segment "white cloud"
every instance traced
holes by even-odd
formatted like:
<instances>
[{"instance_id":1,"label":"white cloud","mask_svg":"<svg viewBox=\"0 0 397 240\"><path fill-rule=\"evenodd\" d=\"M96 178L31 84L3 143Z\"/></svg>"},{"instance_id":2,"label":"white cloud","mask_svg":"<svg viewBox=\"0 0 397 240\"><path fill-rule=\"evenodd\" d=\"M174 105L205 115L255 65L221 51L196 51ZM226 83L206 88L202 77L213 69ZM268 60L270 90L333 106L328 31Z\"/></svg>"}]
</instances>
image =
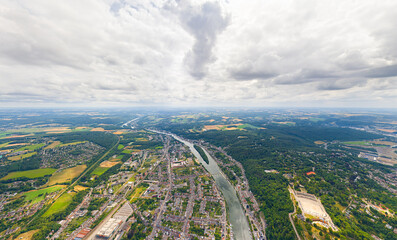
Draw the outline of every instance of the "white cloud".
<instances>
[{"instance_id":1,"label":"white cloud","mask_svg":"<svg viewBox=\"0 0 397 240\"><path fill-rule=\"evenodd\" d=\"M76 1L15 1L9 0L0 2L0 106L6 106L11 103L22 106L29 104L120 104L233 105L279 106L283 105L310 106L371 106L394 107L397 99L397 27L397 1L380 1L293 1L289 0L271 1L252 0L248 1L178 1L168 0L160 1L98 0Z\"/></svg>"}]
</instances>

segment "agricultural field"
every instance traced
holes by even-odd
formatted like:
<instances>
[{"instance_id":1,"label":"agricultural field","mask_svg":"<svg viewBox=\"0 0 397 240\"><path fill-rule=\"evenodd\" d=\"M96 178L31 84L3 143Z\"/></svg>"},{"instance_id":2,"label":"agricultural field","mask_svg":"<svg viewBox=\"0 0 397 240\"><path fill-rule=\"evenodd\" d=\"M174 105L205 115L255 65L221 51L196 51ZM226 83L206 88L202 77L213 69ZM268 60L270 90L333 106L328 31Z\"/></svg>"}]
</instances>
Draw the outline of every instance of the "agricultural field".
<instances>
[{"instance_id":1,"label":"agricultural field","mask_svg":"<svg viewBox=\"0 0 397 240\"><path fill-rule=\"evenodd\" d=\"M47 149L51 149L56 147L62 143L59 141L55 141L53 142L44 148L46 150Z\"/></svg>"},{"instance_id":2,"label":"agricultural field","mask_svg":"<svg viewBox=\"0 0 397 240\"><path fill-rule=\"evenodd\" d=\"M214 130L238 130L240 125L244 125L240 123L238 124L221 125L205 125L203 129L202 129L203 131Z\"/></svg>"},{"instance_id":3,"label":"agricultural field","mask_svg":"<svg viewBox=\"0 0 397 240\"><path fill-rule=\"evenodd\" d=\"M92 175L95 175L100 176L104 173L110 168L106 167L102 167L98 166L97 169L96 167L92 173Z\"/></svg>"},{"instance_id":4,"label":"agricultural field","mask_svg":"<svg viewBox=\"0 0 397 240\"><path fill-rule=\"evenodd\" d=\"M28 153L19 155L10 157L7 158L12 161L16 161L24 159L32 156L37 154L37 152L30 152Z\"/></svg>"},{"instance_id":5,"label":"agricultural field","mask_svg":"<svg viewBox=\"0 0 397 240\"><path fill-rule=\"evenodd\" d=\"M99 176L106 172L108 169L120 163L120 161L118 161L118 158L114 158L111 160L105 161L101 163L98 167L96 167L92 173L92 175L96 175Z\"/></svg>"},{"instance_id":6,"label":"agricultural field","mask_svg":"<svg viewBox=\"0 0 397 240\"><path fill-rule=\"evenodd\" d=\"M4 180L20 178L24 177L33 179L36 178L42 177L47 175L51 175L57 170L53 168L41 168L43 169L38 169L23 171L12 172L10 173L6 176L1 179L0 180Z\"/></svg>"},{"instance_id":7,"label":"agricultural field","mask_svg":"<svg viewBox=\"0 0 397 240\"><path fill-rule=\"evenodd\" d=\"M87 187L85 187L80 185L76 185L76 187L75 185L73 190L76 192L83 191L89 188Z\"/></svg>"},{"instance_id":8,"label":"agricultural field","mask_svg":"<svg viewBox=\"0 0 397 240\"><path fill-rule=\"evenodd\" d=\"M71 192L69 193L65 193L54 202L51 206L43 215L43 217L47 217L59 212L60 212L66 209L67 207L72 201L75 194L76 193Z\"/></svg>"},{"instance_id":9,"label":"agricultural field","mask_svg":"<svg viewBox=\"0 0 397 240\"><path fill-rule=\"evenodd\" d=\"M66 187L66 185L56 185L54 186L42 189L30 191L23 194L25 197L24 201L29 202L31 201L32 204L39 202L43 200L45 196L45 194L47 194L58 191Z\"/></svg>"},{"instance_id":10,"label":"agricultural field","mask_svg":"<svg viewBox=\"0 0 397 240\"><path fill-rule=\"evenodd\" d=\"M347 142L342 142L347 145L353 145L364 146L368 146L372 145L368 142L364 141L351 141Z\"/></svg>"},{"instance_id":11,"label":"agricultural field","mask_svg":"<svg viewBox=\"0 0 397 240\"><path fill-rule=\"evenodd\" d=\"M105 161L100 164L100 167L109 168L114 166L120 163L121 162L116 159L116 161L112 160L114 161Z\"/></svg>"},{"instance_id":12,"label":"agricultural field","mask_svg":"<svg viewBox=\"0 0 397 240\"><path fill-rule=\"evenodd\" d=\"M69 181L79 176L87 167L86 165L78 165L76 166L71 168L67 168L62 170L55 173L50 177L49 182L45 185L49 186L54 185L60 183L64 183Z\"/></svg>"},{"instance_id":13,"label":"agricultural field","mask_svg":"<svg viewBox=\"0 0 397 240\"><path fill-rule=\"evenodd\" d=\"M21 240L31 240L34 234L39 231L38 229L36 230L32 230L21 234L14 239Z\"/></svg>"},{"instance_id":14,"label":"agricultural field","mask_svg":"<svg viewBox=\"0 0 397 240\"><path fill-rule=\"evenodd\" d=\"M30 151L34 151L46 145L44 144L46 143L41 143L39 144L35 144L19 148L19 149L14 150L15 152L22 151L26 151L24 150Z\"/></svg>"}]
</instances>

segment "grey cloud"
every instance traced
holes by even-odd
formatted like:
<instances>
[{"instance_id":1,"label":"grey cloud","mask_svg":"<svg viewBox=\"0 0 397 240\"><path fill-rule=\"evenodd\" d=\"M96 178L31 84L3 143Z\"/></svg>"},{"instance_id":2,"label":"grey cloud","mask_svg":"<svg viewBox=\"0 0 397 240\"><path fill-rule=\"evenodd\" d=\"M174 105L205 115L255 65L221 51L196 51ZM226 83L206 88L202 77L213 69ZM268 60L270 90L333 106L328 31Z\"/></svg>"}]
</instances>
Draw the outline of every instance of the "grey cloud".
<instances>
[{"instance_id":1,"label":"grey cloud","mask_svg":"<svg viewBox=\"0 0 397 240\"><path fill-rule=\"evenodd\" d=\"M195 6L189 3L185 2L183 3L179 3L178 8L180 21L185 29L196 39L191 50L185 55L185 63L189 72L194 78L199 79L203 78L207 73L207 64L212 62L216 59L211 51L216 43L218 33L219 34L226 28L229 23L229 15L223 16L221 7L218 2L206 2L201 5Z\"/></svg>"},{"instance_id":2,"label":"grey cloud","mask_svg":"<svg viewBox=\"0 0 397 240\"><path fill-rule=\"evenodd\" d=\"M297 72L296 72L289 74L280 75L279 77L275 78L274 83L279 84L285 85L289 85L300 84L310 82L325 81L334 79L339 77L341 76L329 70L315 69L302 69Z\"/></svg>"},{"instance_id":3,"label":"grey cloud","mask_svg":"<svg viewBox=\"0 0 397 240\"><path fill-rule=\"evenodd\" d=\"M363 86L363 84L367 81L365 80L348 80L342 79L344 80L336 80L324 82L320 82L317 87L318 90L324 90L330 91L337 90L343 90L348 89L359 86Z\"/></svg>"},{"instance_id":4,"label":"grey cloud","mask_svg":"<svg viewBox=\"0 0 397 240\"><path fill-rule=\"evenodd\" d=\"M345 70L356 70L363 69L369 67L368 63L360 51L354 50L356 51L349 51L345 52L339 56L336 60L336 64L340 67Z\"/></svg>"},{"instance_id":5,"label":"grey cloud","mask_svg":"<svg viewBox=\"0 0 397 240\"><path fill-rule=\"evenodd\" d=\"M278 74L275 73L266 71L267 70L257 71L247 71L241 70L239 71L233 71L230 73L232 78L239 80L243 80L262 79L266 79L274 77Z\"/></svg>"},{"instance_id":6,"label":"grey cloud","mask_svg":"<svg viewBox=\"0 0 397 240\"><path fill-rule=\"evenodd\" d=\"M372 78L380 78L393 77L397 76L397 65L392 65L388 66L381 67L375 68L373 68L364 72L363 71L365 77Z\"/></svg>"},{"instance_id":7,"label":"grey cloud","mask_svg":"<svg viewBox=\"0 0 397 240\"><path fill-rule=\"evenodd\" d=\"M241 64L237 67L228 69L228 71L230 75L233 79L240 80L266 79L271 78L277 76L278 74L276 71L272 70L270 66L268 65L267 65L256 67L252 62L248 61Z\"/></svg>"}]
</instances>

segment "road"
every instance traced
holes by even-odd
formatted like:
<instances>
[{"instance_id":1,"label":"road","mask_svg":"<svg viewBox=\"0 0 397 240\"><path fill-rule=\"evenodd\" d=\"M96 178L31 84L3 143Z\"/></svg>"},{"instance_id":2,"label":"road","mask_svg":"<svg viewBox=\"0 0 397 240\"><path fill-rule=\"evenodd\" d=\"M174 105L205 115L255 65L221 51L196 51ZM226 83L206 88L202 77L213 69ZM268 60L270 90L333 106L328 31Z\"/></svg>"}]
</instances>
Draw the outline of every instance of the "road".
<instances>
[{"instance_id":1,"label":"road","mask_svg":"<svg viewBox=\"0 0 397 240\"><path fill-rule=\"evenodd\" d=\"M293 215L296 214L296 208L294 202L294 198L293 200L291 193L292 195L292 190L289 186L288 189L290 193L290 197L293 203L294 209L295 210L291 213L289 213L289 218L294 230L296 235L298 239L298 240L302 240L298 233L298 231L296 229L294 222L292 218Z\"/></svg>"}]
</instances>

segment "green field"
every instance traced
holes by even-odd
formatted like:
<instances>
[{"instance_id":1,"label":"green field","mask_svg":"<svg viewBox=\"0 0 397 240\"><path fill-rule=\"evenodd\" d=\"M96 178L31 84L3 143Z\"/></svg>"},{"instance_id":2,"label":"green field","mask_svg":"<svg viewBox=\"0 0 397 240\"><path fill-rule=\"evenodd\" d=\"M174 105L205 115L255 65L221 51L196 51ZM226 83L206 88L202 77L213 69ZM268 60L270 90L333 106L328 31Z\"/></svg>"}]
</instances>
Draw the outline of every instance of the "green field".
<instances>
[{"instance_id":1,"label":"green field","mask_svg":"<svg viewBox=\"0 0 397 240\"><path fill-rule=\"evenodd\" d=\"M48 194L59 190L64 188L66 186L64 185L57 185L55 186L54 186L42 189L31 191L27 192L23 194L25 197L24 201L32 201L31 203L33 204L42 201L44 198L46 193Z\"/></svg>"},{"instance_id":2,"label":"green field","mask_svg":"<svg viewBox=\"0 0 397 240\"><path fill-rule=\"evenodd\" d=\"M309 120L313 122L316 122L323 121L326 119L322 118L310 117Z\"/></svg>"},{"instance_id":3,"label":"green field","mask_svg":"<svg viewBox=\"0 0 397 240\"><path fill-rule=\"evenodd\" d=\"M121 144L119 144L117 148L119 149L119 150L124 148L125 146Z\"/></svg>"},{"instance_id":4,"label":"green field","mask_svg":"<svg viewBox=\"0 0 397 240\"><path fill-rule=\"evenodd\" d=\"M122 153L129 154L131 154L133 151L134 150L126 149L122 151Z\"/></svg>"},{"instance_id":5,"label":"green field","mask_svg":"<svg viewBox=\"0 0 397 240\"><path fill-rule=\"evenodd\" d=\"M69 168L64 169L55 173L50 177L49 181L46 185L48 186L57 184L61 183L65 183L79 176L87 167L86 165L77 165L77 166Z\"/></svg>"},{"instance_id":6,"label":"green field","mask_svg":"<svg viewBox=\"0 0 397 240\"><path fill-rule=\"evenodd\" d=\"M257 129L259 128L250 124L244 124L242 125L238 125L237 128L240 129L251 129L249 128L253 129Z\"/></svg>"},{"instance_id":7,"label":"green field","mask_svg":"<svg viewBox=\"0 0 397 240\"><path fill-rule=\"evenodd\" d=\"M97 168L96 167L92 173L92 175L95 175L99 176L106 172L109 168L105 167L101 167L99 165Z\"/></svg>"},{"instance_id":8,"label":"green field","mask_svg":"<svg viewBox=\"0 0 397 240\"><path fill-rule=\"evenodd\" d=\"M353 145L366 146L370 146L371 144L367 142L363 141L351 141L347 142L343 142L343 144L349 145Z\"/></svg>"},{"instance_id":9,"label":"green field","mask_svg":"<svg viewBox=\"0 0 397 240\"><path fill-rule=\"evenodd\" d=\"M31 178L37 178L42 177L47 175L51 175L57 170L53 168L42 168L44 169L39 169L24 171L11 172L6 176L1 179L0 180L5 180L18 178L22 177Z\"/></svg>"},{"instance_id":10,"label":"green field","mask_svg":"<svg viewBox=\"0 0 397 240\"><path fill-rule=\"evenodd\" d=\"M52 214L60 212L66 209L68 205L72 202L74 193L65 193L55 201L48 210L44 213L42 217L46 217L52 215Z\"/></svg>"},{"instance_id":11,"label":"green field","mask_svg":"<svg viewBox=\"0 0 397 240\"><path fill-rule=\"evenodd\" d=\"M30 157L38 153L36 152L32 152L28 153L20 155L9 157L8 159L12 161L16 161L26 158Z\"/></svg>"},{"instance_id":12,"label":"green field","mask_svg":"<svg viewBox=\"0 0 397 240\"><path fill-rule=\"evenodd\" d=\"M35 144L27 146L25 146L15 150L15 152L20 151L28 150L29 151L33 151L38 149L44 146L45 144L46 143L42 143L38 144Z\"/></svg>"},{"instance_id":13,"label":"green field","mask_svg":"<svg viewBox=\"0 0 397 240\"><path fill-rule=\"evenodd\" d=\"M7 143L0 144L0 148L6 147L10 142L5 142Z\"/></svg>"}]
</instances>

